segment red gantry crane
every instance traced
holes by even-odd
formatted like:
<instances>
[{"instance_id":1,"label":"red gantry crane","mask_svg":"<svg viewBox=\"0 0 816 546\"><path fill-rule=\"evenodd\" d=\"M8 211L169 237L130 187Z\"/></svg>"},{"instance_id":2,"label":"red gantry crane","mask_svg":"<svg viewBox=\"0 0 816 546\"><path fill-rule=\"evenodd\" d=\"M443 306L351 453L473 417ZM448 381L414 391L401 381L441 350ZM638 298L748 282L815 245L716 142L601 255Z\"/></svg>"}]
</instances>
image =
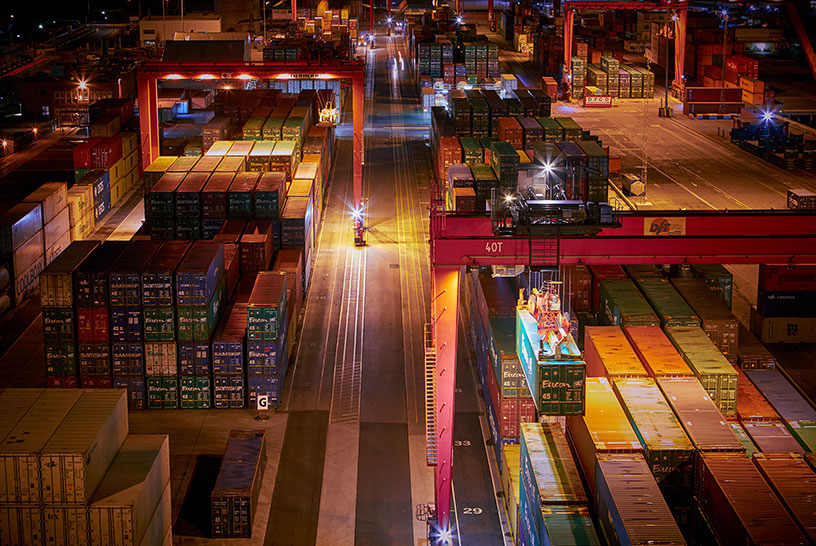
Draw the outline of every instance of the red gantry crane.
<instances>
[{"instance_id":1,"label":"red gantry crane","mask_svg":"<svg viewBox=\"0 0 816 546\"><path fill-rule=\"evenodd\" d=\"M431 204L430 243L432 294L431 322L426 330L426 408L427 462L435 471L436 528L431 528L431 535L443 541L451 536L450 520L453 434L457 339L457 312L461 276L465 267L494 265L511 266L552 267L554 263L573 264L706 264L816 263L816 214L802 211L649 211L618 214L615 222L619 227L590 226L582 232L562 225L550 227L552 234L511 233L496 226L513 224L509 218L499 220L483 215L444 212L444 201L435 198Z\"/></svg>"}]
</instances>

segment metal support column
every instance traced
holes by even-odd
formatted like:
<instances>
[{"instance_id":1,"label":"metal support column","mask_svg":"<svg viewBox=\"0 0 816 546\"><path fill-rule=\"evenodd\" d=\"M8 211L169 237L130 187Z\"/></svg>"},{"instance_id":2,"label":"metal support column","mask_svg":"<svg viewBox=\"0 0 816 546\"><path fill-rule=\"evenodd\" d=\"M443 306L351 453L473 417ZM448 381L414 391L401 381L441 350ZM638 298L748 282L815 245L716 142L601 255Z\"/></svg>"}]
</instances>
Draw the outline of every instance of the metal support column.
<instances>
[{"instance_id":1,"label":"metal support column","mask_svg":"<svg viewBox=\"0 0 816 546\"><path fill-rule=\"evenodd\" d=\"M496 27L494 9L494 0L488 0L488 26L490 31L494 32L496 31Z\"/></svg>"},{"instance_id":2,"label":"metal support column","mask_svg":"<svg viewBox=\"0 0 816 546\"><path fill-rule=\"evenodd\" d=\"M353 192L354 200L353 205L356 211L361 207L362 192L362 178L364 126L364 74L361 72L352 76L353 122Z\"/></svg>"},{"instance_id":3,"label":"metal support column","mask_svg":"<svg viewBox=\"0 0 816 546\"><path fill-rule=\"evenodd\" d=\"M139 116L141 140L142 164L143 168L147 168L160 154L160 128L158 116L158 105L157 80L155 76L148 74L139 74L137 82L137 89L139 104Z\"/></svg>"},{"instance_id":4,"label":"metal support column","mask_svg":"<svg viewBox=\"0 0 816 546\"><path fill-rule=\"evenodd\" d=\"M567 75L571 75L571 63L572 51L573 31L574 17L575 11L565 6L564 21L564 69ZM570 80L570 90L572 87L572 83Z\"/></svg>"},{"instance_id":5,"label":"metal support column","mask_svg":"<svg viewBox=\"0 0 816 546\"><path fill-rule=\"evenodd\" d=\"M372 35L374 32L374 0L369 0L370 6L370 11L369 30Z\"/></svg>"},{"instance_id":6,"label":"metal support column","mask_svg":"<svg viewBox=\"0 0 816 546\"><path fill-rule=\"evenodd\" d=\"M687 27L687 9L680 9L676 12L675 29L675 44L674 77L673 88L680 89L683 85L685 51Z\"/></svg>"},{"instance_id":7,"label":"metal support column","mask_svg":"<svg viewBox=\"0 0 816 546\"><path fill-rule=\"evenodd\" d=\"M292 14L292 20L293 22L297 22L297 0L291 0L292 6L291 4Z\"/></svg>"},{"instance_id":8,"label":"metal support column","mask_svg":"<svg viewBox=\"0 0 816 546\"><path fill-rule=\"evenodd\" d=\"M432 326L436 347L437 437L438 457L435 469L435 489L439 529L450 530L450 508L452 492L451 484L452 476L452 460L455 380L456 372L457 329L458 324L457 317L459 286L461 267L434 267L432 271Z\"/></svg>"}]
</instances>

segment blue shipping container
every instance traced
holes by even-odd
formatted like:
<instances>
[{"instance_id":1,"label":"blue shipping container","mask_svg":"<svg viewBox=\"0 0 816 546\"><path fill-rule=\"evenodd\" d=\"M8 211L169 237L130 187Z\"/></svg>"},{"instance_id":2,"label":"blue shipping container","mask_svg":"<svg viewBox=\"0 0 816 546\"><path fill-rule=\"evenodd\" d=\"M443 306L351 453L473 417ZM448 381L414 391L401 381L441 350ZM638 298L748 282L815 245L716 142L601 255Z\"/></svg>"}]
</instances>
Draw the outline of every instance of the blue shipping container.
<instances>
[{"instance_id":1,"label":"blue shipping container","mask_svg":"<svg viewBox=\"0 0 816 546\"><path fill-rule=\"evenodd\" d=\"M145 371L143 344L131 342L119 343L112 343L113 367L113 375L128 376L144 375Z\"/></svg>"},{"instance_id":2,"label":"blue shipping container","mask_svg":"<svg viewBox=\"0 0 816 546\"><path fill-rule=\"evenodd\" d=\"M145 380L143 377L125 376L118 376L114 375L113 384L113 388L127 388L128 409L145 409Z\"/></svg>"},{"instance_id":3,"label":"blue shipping container","mask_svg":"<svg viewBox=\"0 0 816 546\"><path fill-rule=\"evenodd\" d=\"M280 391L281 383L280 378L266 375L256 375L248 377L249 408L256 408L257 395L261 394L265 394L269 395L269 404L276 407L280 401Z\"/></svg>"},{"instance_id":4,"label":"blue shipping container","mask_svg":"<svg viewBox=\"0 0 816 546\"><path fill-rule=\"evenodd\" d=\"M224 219L217 219L204 218L202 221L202 238L207 240L211 239L219 232L225 221Z\"/></svg>"},{"instance_id":5,"label":"blue shipping container","mask_svg":"<svg viewBox=\"0 0 816 546\"><path fill-rule=\"evenodd\" d=\"M178 270L176 276L177 304L183 306L207 305L218 287L219 280L224 270L224 244L208 241L199 241L194 243Z\"/></svg>"},{"instance_id":6,"label":"blue shipping container","mask_svg":"<svg viewBox=\"0 0 816 546\"><path fill-rule=\"evenodd\" d=\"M110 330L111 340L117 342L142 341L142 324L143 320L141 308L119 307L111 307L110 312L111 329Z\"/></svg>"},{"instance_id":7,"label":"blue shipping container","mask_svg":"<svg viewBox=\"0 0 816 546\"><path fill-rule=\"evenodd\" d=\"M234 340L219 340L213 341L212 356L213 374L244 374L244 346L242 338Z\"/></svg>"},{"instance_id":8,"label":"blue shipping container","mask_svg":"<svg viewBox=\"0 0 816 546\"><path fill-rule=\"evenodd\" d=\"M110 192L110 174L108 170L96 169L89 172L81 179L76 183L80 185L88 185L92 186L95 203L98 203L100 196Z\"/></svg>"},{"instance_id":9,"label":"blue shipping container","mask_svg":"<svg viewBox=\"0 0 816 546\"><path fill-rule=\"evenodd\" d=\"M180 376L205 376L211 373L210 365L211 361L211 350L209 342L178 342L178 371Z\"/></svg>"},{"instance_id":10,"label":"blue shipping container","mask_svg":"<svg viewBox=\"0 0 816 546\"><path fill-rule=\"evenodd\" d=\"M99 200L95 202L94 207L94 214L95 222L97 222L102 218L110 211L111 207L110 193L107 191L99 197Z\"/></svg>"}]
</instances>

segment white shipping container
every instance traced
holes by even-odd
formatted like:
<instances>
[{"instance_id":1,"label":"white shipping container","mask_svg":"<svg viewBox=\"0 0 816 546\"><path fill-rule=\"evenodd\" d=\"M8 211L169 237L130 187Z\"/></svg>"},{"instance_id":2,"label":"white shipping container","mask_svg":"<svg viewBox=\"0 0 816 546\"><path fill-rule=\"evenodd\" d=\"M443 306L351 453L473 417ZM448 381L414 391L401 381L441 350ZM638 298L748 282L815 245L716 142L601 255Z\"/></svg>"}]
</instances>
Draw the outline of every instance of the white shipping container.
<instances>
[{"instance_id":1,"label":"white shipping container","mask_svg":"<svg viewBox=\"0 0 816 546\"><path fill-rule=\"evenodd\" d=\"M100 482L127 436L128 424L126 392L123 388L85 391L42 450L40 457L40 471L42 475L43 502L55 504L74 503L86 503Z\"/></svg>"},{"instance_id":2,"label":"white shipping container","mask_svg":"<svg viewBox=\"0 0 816 546\"><path fill-rule=\"evenodd\" d=\"M43 231L40 230L18 248L14 251L12 267L16 278L31 265L38 257L42 257L44 251L43 236Z\"/></svg>"},{"instance_id":3,"label":"white shipping container","mask_svg":"<svg viewBox=\"0 0 816 546\"><path fill-rule=\"evenodd\" d=\"M44 248L47 249L52 246L67 233L70 231L70 215L67 205L53 217L44 227Z\"/></svg>"},{"instance_id":4,"label":"white shipping container","mask_svg":"<svg viewBox=\"0 0 816 546\"><path fill-rule=\"evenodd\" d=\"M145 370L147 376L172 376L177 375L177 345L173 342L148 342L144 344L145 358Z\"/></svg>"},{"instance_id":5,"label":"white shipping container","mask_svg":"<svg viewBox=\"0 0 816 546\"><path fill-rule=\"evenodd\" d=\"M68 200L69 218L70 226L74 226L83 217L93 210L93 187L89 185L74 185L68 192Z\"/></svg>"},{"instance_id":6,"label":"white shipping container","mask_svg":"<svg viewBox=\"0 0 816 546\"><path fill-rule=\"evenodd\" d=\"M84 505L62 506L45 505L42 511L44 544L71 546L86 546L88 542L88 524L87 509Z\"/></svg>"},{"instance_id":7,"label":"white shipping container","mask_svg":"<svg viewBox=\"0 0 816 546\"><path fill-rule=\"evenodd\" d=\"M17 388L15 389L8 389L0 393L0 438L5 439L8 435L45 391L44 389Z\"/></svg>"},{"instance_id":8,"label":"white shipping container","mask_svg":"<svg viewBox=\"0 0 816 546\"><path fill-rule=\"evenodd\" d=\"M39 285L39 277L44 267L43 255L40 255L24 272L15 278L14 293L14 304L18 305L24 301Z\"/></svg>"},{"instance_id":9,"label":"white shipping container","mask_svg":"<svg viewBox=\"0 0 816 546\"><path fill-rule=\"evenodd\" d=\"M65 232L61 238L49 248L46 249L45 256L45 265L46 267L71 244L71 234L70 229Z\"/></svg>"},{"instance_id":10,"label":"white shipping container","mask_svg":"<svg viewBox=\"0 0 816 546\"><path fill-rule=\"evenodd\" d=\"M10 253L17 249L39 231L41 231L43 225L42 218L42 206L38 203L20 203L4 213L0 214L0 241L2 241L2 252L6 253Z\"/></svg>"},{"instance_id":11,"label":"white shipping container","mask_svg":"<svg viewBox=\"0 0 816 546\"><path fill-rule=\"evenodd\" d=\"M155 545L168 546L173 546L172 533L172 502L170 484L168 483L164 490L161 500L154 513L149 525L142 539L140 546L151 546Z\"/></svg>"},{"instance_id":12,"label":"white shipping container","mask_svg":"<svg viewBox=\"0 0 816 546\"><path fill-rule=\"evenodd\" d=\"M44 184L39 188L23 199L23 202L32 203L40 203L42 206L42 221L44 225L52 220L67 204L67 183L63 182L53 182Z\"/></svg>"},{"instance_id":13,"label":"white shipping container","mask_svg":"<svg viewBox=\"0 0 816 546\"><path fill-rule=\"evenodd\" d=\"M71 409L79 399L83 391L79 389L49 389L40 395L37 401L0 444L0 503L35 503L41 501L38 455Z\"/></svg>"},{"instance_id":14,"label":"white shipping container","mask_svg":"<svg viewBox=\"0 0 816 546\"><path fill-rule=\"evenodd\" d=\"M114 461L91 499L89 514L91 544L102 546L138 546L145 535L170 481L169 454L169 444L167 435L128 435Z\"/></svg>"},{"instance_id":15,"label":"white shipping container","mask_svg":"<svg viewBox=\"0 0 816 546\"><path fill-rule=\"evenodd\" d=\"M6 545L39 546L44 543L42 532L43 526L43 514L39 506L6 506L0 505L0 544Z\"/></svg>"}]
</instances>

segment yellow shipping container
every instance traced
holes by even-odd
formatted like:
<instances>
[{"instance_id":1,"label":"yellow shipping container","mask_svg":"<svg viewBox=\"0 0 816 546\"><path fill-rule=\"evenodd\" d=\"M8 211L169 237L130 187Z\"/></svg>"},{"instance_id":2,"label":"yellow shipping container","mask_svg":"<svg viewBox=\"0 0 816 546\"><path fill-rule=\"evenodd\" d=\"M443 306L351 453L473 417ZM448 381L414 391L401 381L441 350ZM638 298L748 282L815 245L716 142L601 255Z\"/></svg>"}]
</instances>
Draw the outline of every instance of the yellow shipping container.
<instances>
[{"instance_id":1,"label":"yellow shipping container","mask_svg":"<svg viewBox=\"0 0 816 546\"><path fill-rule=\"evenodd\" d=\"M126 157L132 153L138 151L138 138L137 133L133 132L122 132L120 134L122 141L122 151L123 157Z\"/></svg>"},{"instance_id":2,"label":"yellow shipping container","mask_svg":"<svg viewBox=\"0 0 816 546\"><path fill-rule=\"evenodd\" d=\"M111 206L115 206L122 198L126 194L124 179L120 179L114 182L111 182L110 189Z\"/></svg>"},{"instance_id":3,"label":"yellow shipping container","mask_svg":"<svg viewBox=\"0 0 816 546\"><path fill-rule=\"evenodd\" d=\"M600 453L642 453L641 445L607 378L603 377L587 377L586 384L585 415L581 416L566 416L567 431L576 452L586 480L594 498L597 494L596 481L596 455Z\"/></svg>"},{"instance_id":4,"label":"yellow shipping container","mask_svg":"<svg viewBox=\"0 0 816 546\"><path fill-rule=\"evenodd\" d=\"M89 210L83 217L78 220L76 224L71 227L71 240L74 241L88 239L94 230L95 224L93 211Z\"/></svg>"},{"instance_id":5,"label":"yellow shipping container","mask_svg":"<svg viewBox=\"0 0 816 546\"><path fill-rule=\"evenodd\" d=\"M503 446L502 465L503 465L502 480L505 504L513 538L513 543L518 544L518 527L520 488L520 445L516 444L508 444Z\"/></svg>"},{"instance_id":6,"label":"yellow shipping container","mask_svg":"<svg viewBox=\"0 0 816 546\"><path fill-rule=\"evenodd\" d=\"M93 187L90 185L75 185L68 190L68 195L69 222L72 227L85 215L93 210Z\"/></svg>"},{"instance_id":7,"label":"yellow shipping container","mask_svg":"<svg viewBox=\"0 0 816 546\"><path fill-rule=\"evenodd\" d=\"M650 375L654 377L693 377L694 373L666 336L659 326L630 326L624 328L625 334L629 340L636 354Z\"/></svg>"},{"instance_id":8,"label":"yellow shipping container","mask_svg":"<svg viewBox=\"0 0 816 546\"><path fill-rule=\"evenodd\" d=\"M647 377L648 373L619 326L588 326L585 330L585 360L588 377L608 377L612 378L625 377Z\"/></svg>"},{"instance_id":9,"label":"yellow shipping container","mask_svg":"<svg viewBox=\"0 0 816 546\"><path fill-rule=\"evenodd\" d=\"M109 174L111 185L115 180L119 180L127 172L125 168L125 162L124 158L117 161L109 170Z\"/></svg>"}]
</instances>

